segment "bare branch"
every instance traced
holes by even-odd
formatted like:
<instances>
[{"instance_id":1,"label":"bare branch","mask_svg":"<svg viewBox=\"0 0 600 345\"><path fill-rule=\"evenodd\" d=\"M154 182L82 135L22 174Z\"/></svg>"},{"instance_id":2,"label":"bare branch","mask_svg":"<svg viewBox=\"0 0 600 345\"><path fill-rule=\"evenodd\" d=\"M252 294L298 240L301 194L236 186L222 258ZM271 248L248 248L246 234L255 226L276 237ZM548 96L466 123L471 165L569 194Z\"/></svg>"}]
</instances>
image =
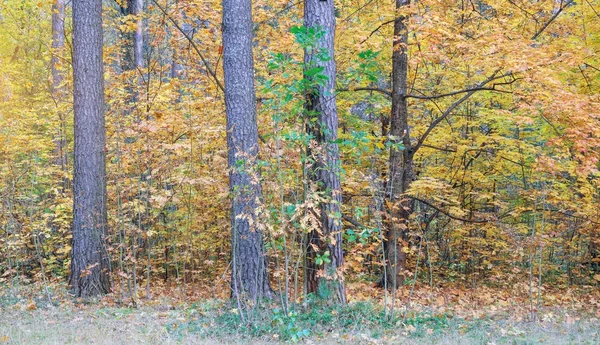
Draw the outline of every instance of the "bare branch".
<instances>
[{"instance_id":1,"label":"bare branch","mask_svg":"<svg viewBox=\"0 0 600 345\"><path fill-rule=\"evenodd\" d=\"M563 10L574 2L574 0L570 0L565 3L565 4L561 6L555 14L540 28L540 30L533 35L531 39L536 40L545 30L560 14Z\"/></svg>"},{"instance_id":2,"label":"bare branch","mask_svg":"<svg viewBox=\"0 0 600 345\"><path fill-rule=\"evenodd\" d=\"M436 206L431 203L427 201L413 196L407 195L405 196L409 198L419 202L430 207L439 212L454 220L470 223L486 223L490 221L491 220L479 219L467 219L453 215L437 206Z\"/></svg>"},{"instance_id":3,"label":"bare branch","mask_svg":"<svg viewBox=\"0 0 600 345\"><path fill-rule=\"evenodd\" d=\"M355 88L349 88L339 89L336 91L341 92L345 92L364 91L371 91L381 93L385 95L390 98L392 97L391 91L389 91L384 89L373 87L359 87Z\"/></svg>"},{"instance_id":4,"label":"bare branch","mask_svg":"<svg viewBox=\"0 0 600 345\"><path fill-rule=\"evenodd\" d=\"M412 154L416 153L420 147L421 147L428 136L439 123L449 116L452 112L457 107L472 96L476 92L490 82L494 80L500 79L506 77L511 76L511 74L505 74L498 76L499 69L488 78L469 90L465 95L456 101L440 116L433 121L429 126L425 132L419 139L417 143L414 147Z\"/></svg>"},{"instance_id":5,"label":"bare branch","mask_svg":"<svg viewBox=\"0 0 600 345\"><path fill-rule=\"evenodd\" d=\"M592 5L589 1L590 0L585 0L586 2L590 7L596 15L599 19L600 18L600 14L597 11Z\"/></svg>"},{"instance_id":6,"label":"bare branch","mask_svg":"<svg viewBox=\"0 0 600 345\"><path fill-rule=\"evenodd\" d=\"M406 98L424 99L425 100L436 99L455 95L463 93L467 93L473 91L493 91L505 93L511 93L510 91L504 90L500 90L496 89L497 86L508 85L513 83L519 79L515 78L508 82L499 83L495 83L490 87L480 87L472 88L456 91L451 92L443 94L428 96L411 94L406 96Z\"/></svg>"},{"instance_id":7,"label":"bare branch","mask_svg":"<svg viewBox=\"0 0 600 345\"><path fill-rule=\"evenodd\" d=\"M200 58L208 72L215 82L218 88L224 93L224 87L216 74L216 72L211 68L210 64L201 52L193 40L169 13L167 13L166 9L159 5L156 0L151 0L160 10L173 24L182 34L188 41Z\"/></svg>"},{"instance_id":8,"label":"bare branch","mask_svg":"<svg viewBox=\"0 0 600 345\"><path fill-rule=\"evenodd\" d=\"M397 18L384 22L381 24L375 29L363 40L359 43L361 44L365 42L372 36L377 32L385 25L390 24L395 22Z\"/></svg>"},{"instance_id":9,"label":"bare branch","mask_svg":"<svg viewBox=\"0 0 600 345\"><path fill-rule=\"evenodd\" d=\"M449 152L456 153L457 151L456 149L452 148L446 148L434 146L432 145L422 144L422 147L430 148L433 149L445 152Z\"/></svg>"},{"instance_id":10,"label":"bare branch","mask_svg":"<svg viewBox=\"0 0 600 345\"><path fill-rule=\"evenodd\" d=\"M591 65L587 63L584 63L585 66L593 69L599 72L600 72L600 69Z\"/></svg>"}]
</instances>

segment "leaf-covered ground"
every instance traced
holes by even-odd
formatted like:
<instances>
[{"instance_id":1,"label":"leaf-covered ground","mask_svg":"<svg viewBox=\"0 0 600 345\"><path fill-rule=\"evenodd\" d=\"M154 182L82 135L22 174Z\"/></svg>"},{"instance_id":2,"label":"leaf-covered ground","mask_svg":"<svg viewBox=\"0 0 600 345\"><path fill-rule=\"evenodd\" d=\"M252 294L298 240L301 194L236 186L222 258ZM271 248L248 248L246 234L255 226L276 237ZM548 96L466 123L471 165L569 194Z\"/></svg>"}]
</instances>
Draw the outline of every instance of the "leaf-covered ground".
<instances>
[{"instance_id":1,"label":"leaf-covered ground","mask_svg":"<svg viewBox=\"0 0 600 345\"><path fill-rule=\"evenodd\" d=\"M242 322L239 311L225 300L205 299L192 304L161 297L137 308L119 307L110 297L91 302L74 301L67 298L49 303L44 295L26 293L0 296L0 344L259 344L280 343L335 344L600 344L600 322L597 317L597 305L590 300L580 302L568 293L562 293L563 304L558 296L550 298L558 303L553 306L540 306L535 321L531 321L531 314L527 304L516 304L517 299L504 302L477 306L466 292L461 300L441 295L434 297L434 303L426 307L420 295L426 292L415 291L412 304L405 317L400 305L392 318L385 315L378 300L352 302L347 308L328 306L300 306L286 315L274 301L261 309L244 315L250 321ZM482 290L477 296L486 299L497 298L491 291Z\"/></svg>"}]
</instances>

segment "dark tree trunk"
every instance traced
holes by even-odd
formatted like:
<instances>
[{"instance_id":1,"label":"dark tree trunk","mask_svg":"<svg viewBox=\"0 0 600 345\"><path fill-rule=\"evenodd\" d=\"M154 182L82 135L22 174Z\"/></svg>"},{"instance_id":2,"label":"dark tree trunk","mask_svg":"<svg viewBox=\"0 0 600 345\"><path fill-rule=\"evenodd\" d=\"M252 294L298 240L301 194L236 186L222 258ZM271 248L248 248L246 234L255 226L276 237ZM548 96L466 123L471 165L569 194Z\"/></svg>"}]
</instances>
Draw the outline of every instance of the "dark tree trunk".
<instances>
[{"instance_id":1,"label":"dark tree trunk","mask_svg":"<svg viewBox=\"0 0 600 345\"><path fill-rule=\"evenodd\" d=\"M398 16L394 24L394 30L392 64L392 106L389 135L392 145L390 152L388 178L386 185L386 194L389 201L388 212L386 219L386 226L384 248L387 262L386 269L386 283L388 288L395 289L403 283L403 273L406 263L406 254L399 242L407 241L408 231L408 219L412 211L412 201L402 197L415 177L414 172L413 152L411 145L407 96L408 57L407 52L408 42L407 17ZM396 11L409 4L408 0L396 0ZM405 147L401 149L400 145Z\"/></svg>"},{"instance_id":2,"label":"dark tree trunk","mask_svg":"<svg viewBox=\"0 0 600 345\"><path fill-rule=\"evenodd\" d=\"M338 303L346 303L345 288L341 268L343 262L341 210L340 161L339 150L337 142L338 118L335 95L336 67L334 56L334 43L336 20L333 0L306 0L304 12L305 27L324 30L324 35L316 41L316 48L305 51L305 78L311 81L311 89L307 91L306 107L307 125L307 132L316 143L316 147L309 147L309 154L314 161L309 178L316 184L318 192L322 193L323 199L320 204L321 233L313 230L309 235L307 252L305 285L307 293L315 293L331 292ZM306 71L316 67L323 67L323 73L328 79L322 84L318 84ZM328 251L330 257L318 266L317 255L325 256ZM320 56L319 52L325 52L328 57L324 59Z\"/></svg>"},{"instance_id":3,"label":"dark tree trunk","mask_svg":"<svg viewBox=\"0 0 600 345\"><path fill-rule=\"evenodd\" d=\"M251 0L223 0L223 63L225 82L225 99L227 122L228 163L230 171L231 214L232 274L231 284L233 297L242 300L256 300L271 294L267 272L265 250L257 212L261 197L260 177L256 162L258 151L258 131L256 119L253 55L252 51L253 25L251 15Z\"/></svg>"},{"instance_id":4,"label":"dark tree trunk","mask_svg":"<svg viewBox=\"0 0 600 345\"><path fill-rule=\"evenodd\" d=\"M74 90L75 142L74 178L73 235L70 287L77 297L87 297L110 292L109 269L109 259L106 248L106 194L104 92L102 49L103 45L102 28L102 0L73 0L73 56Z\"/></svg>"}]
</instances>

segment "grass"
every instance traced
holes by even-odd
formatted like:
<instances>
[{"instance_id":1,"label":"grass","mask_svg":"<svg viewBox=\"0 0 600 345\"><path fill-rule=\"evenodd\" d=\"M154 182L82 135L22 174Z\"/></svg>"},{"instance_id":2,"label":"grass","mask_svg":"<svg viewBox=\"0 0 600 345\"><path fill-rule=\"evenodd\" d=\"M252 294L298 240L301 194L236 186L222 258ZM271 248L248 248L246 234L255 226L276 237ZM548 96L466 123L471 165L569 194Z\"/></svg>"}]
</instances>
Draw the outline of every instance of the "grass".
<instances>
[{"instance_id":1,"label":"grass","mask_svg":"<svg viewBox=\"0 0 600 345\"><path fill-rule=\"evenodd\" d=\"M515 321L507 315L490 318L466 319L448 313L438 314L434 312L421 311L410 315L403 321L401 317L387 318L376 305L363 302L350 304L347 308L315 306L285 314L277 309L255 311L247 315L251 322L243 323L237 310L224 301L212 300L177 308L161 305L136 309L96 305L64 305L56 307L34 307L26 302L4 301L0 304L0 344L249 344L289 343L330 344L560 344L600 344L600 322L594 318L576 320L572 318L562 319L558 316L538 322Z\"/></svg>"},{"instance_id":2,"label":"grass","mask_svg":"<svg viewBox=\"0 0 600 345\"><path fill-rule=\"evenodd\" d=\"M266 303L250 312L241 312L226 300L205 299L193 304L178 303L168 299L156 300L136 309L120 307L108 298L96 301L75 301L64 295L51 304L41 295L33 293L14 296L6 293L0 296L0 344L168 344L264 344L287 343L326 344L509 344L600 344L600 324L594 305L579 303L582 308L576 309L563 306L546 306L539 313L538 322L528 322L518 304L509 303L505 309L497 310L491 306L481 307L452 304L434 307L414 305L405 317L400 313L392 317L386 316L378 302L354 302L345 307L309 304L284 313L275 302Z\"/></svg>"}]
</instances>

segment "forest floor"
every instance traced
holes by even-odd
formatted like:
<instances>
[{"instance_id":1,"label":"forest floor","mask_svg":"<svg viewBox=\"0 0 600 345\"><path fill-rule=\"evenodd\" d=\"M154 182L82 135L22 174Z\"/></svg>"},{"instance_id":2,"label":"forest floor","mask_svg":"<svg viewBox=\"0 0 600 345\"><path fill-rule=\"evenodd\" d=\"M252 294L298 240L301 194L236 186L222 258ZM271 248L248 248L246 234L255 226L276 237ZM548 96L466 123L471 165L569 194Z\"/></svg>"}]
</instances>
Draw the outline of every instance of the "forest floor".
<instances>
[{"instance_id":1,"label":"forest floor","mask_svg":"<svg viewBox=\"0 0 600 345\"><path fill-rule=\"evenodd\" d=\"M0 288L0 344L242 344L302 343L307 344L555 344L600 344L600 312L594 294L576 294L569 292L553 295L547 293L535 314L536 321L532 321L531 305L526 298L505 300L497 297L503 295L484 288L476 294L463 293L456 299L453 290L444 290L442 294L433 295L427 291L413 290L410 306L398 306L393 317L384 314L379 300L352 301L347 308L328 306L302 307L285 315L275 302L260 311L244 314L245 323L237 309L225 299L204 299L194 303L186 303L163 297L140 304L139 308L121 307L109 297L98 301L86 302L69 299L55 300L51 305L44 294L19 293L15 296ZM476 301L475 296L492 300L487 305ZM422 297L427 295L431 303L425 304Z\"/></svg>"}]
</instances>

